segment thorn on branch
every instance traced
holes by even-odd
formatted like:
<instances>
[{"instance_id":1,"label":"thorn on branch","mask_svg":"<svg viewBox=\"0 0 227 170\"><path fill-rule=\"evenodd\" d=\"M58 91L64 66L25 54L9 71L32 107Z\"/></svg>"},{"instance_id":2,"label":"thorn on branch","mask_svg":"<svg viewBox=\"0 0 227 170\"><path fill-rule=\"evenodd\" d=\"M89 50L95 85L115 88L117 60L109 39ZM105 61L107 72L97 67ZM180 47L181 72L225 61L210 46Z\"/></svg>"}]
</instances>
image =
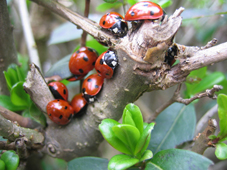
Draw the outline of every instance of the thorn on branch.
<instances>
[{"instance_id":1,"label":"thorn on branch","mask_svg":"<svg viewBox=\"0 0 227 170\"><path fill-rule=\"evenodd\" d=\"M213 39L207 43L204 47L201 47L201 50L203 50L211 47L215 45L216 45L218 40L215 38Z\"/></svg>"}]
</instances>

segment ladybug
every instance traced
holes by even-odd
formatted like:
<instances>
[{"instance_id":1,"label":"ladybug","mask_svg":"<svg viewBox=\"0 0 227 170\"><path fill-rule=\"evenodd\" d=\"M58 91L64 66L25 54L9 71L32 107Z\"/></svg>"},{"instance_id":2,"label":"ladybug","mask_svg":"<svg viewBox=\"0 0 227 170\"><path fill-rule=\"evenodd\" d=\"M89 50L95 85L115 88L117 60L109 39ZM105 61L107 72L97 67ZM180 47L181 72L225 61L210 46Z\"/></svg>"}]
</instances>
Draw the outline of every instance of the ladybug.
<instances>
[{"instance_id":1,"label":"ladybug","mask_svg":"<svg viewBox=\"0 0 227 170\"><path fill-rule=\"evenodd\" d=\"M109 50L105 52L100 55L96 62L95 67L96 71L100 74L105 78L109 79L113 76L114 70L118 64L118 60L116 55L113 51Z\"/></svg>"},{"instance_id":2,"label":"ladybug","mask_svg":"<svg viewBox=\"0 0 227 170\"><path fill-rule=\"evenodd\" d=\"M175 63L176 60L175 60L174 56L176 56L178 52L178 49L176 45L172 45L174 46L169 47L165 55L165 62L171 66Z\"/></svg>"},{"instance_id":3,"label":"ladybug","mask_svg":"<svg viewBox=\"0 0 227 170\"><path fill-rule=\"evenodd\" d=\"M93 74L87 77L84 81L82 85L82 93L84 98L86 99L88 103L90 103L94 102L95 97L100 91L102 87L104 80L104 76L103 78L100 74L96 73L97 74Z\"/></svg>"},{"instance_id":4,"label":"ladybug","mask_svg":"<svg viewBox=\"0 0 227 170\"><path fill-rule=\"evenodd\" d=\"M73 106L74 112L75 114L79 113L86 105L87 103L86 99L83 97L82 93L78 93L80 94L75 95L72 100L71 103L72 108Z\"/></svg>"},{"instance_id":5,"label":"ladybug","mask_svg":"<svg viewBox=\"0 0 227 170\"><path fill-rule=\"evenodd\" d=\"M116 36L121 37L125 36L128 30L128 26L126 21L124 20L123 16L116 12L109 12L102 16L102 18L100 20L99 25L103 28L108 30L114 34Z\"/></svg>"},{"instance_id":6,"label":"ladybug","mask_svg":"<svg viewBox=\"0 0 227 170\"><path fill-rule=\"evenodd\" d=\"M126 13L125 17L125 21L129 21L146 20L153 20L158 19L164 17L165 13L161 7L157 4L153 2L147 1L142 1L140 2L139 2L130 7L128 11Z\"/></svg>"},{"instance_id":7,"label":"ladybug","mask_svg":"<svg viewBox=\"0 0 227 170\"><path fill-rule=\"evenodd\" d=\"M66 80L71 81L75 81L83 79L85 76L86 75L74 75Z\"/></svg>"},{"instance_id":8,"label":"ladybug","mask_svg":"<svg viewBox=\"0 0 227 170\"><path fill-rule=\"evenodd\" d=\"M95 62L97 60L98 56L97 52L94 50L90 48L86 47L81 47L80 49L73 53L70 59L69 64L69 69L72 74L79 76L85 75L94 68Z\"/></svg>"},{"instance_id":9,"label":"ladybug","mask_svg":"<svg viewBox=\"0 0 227 170\"><path fill-rule=\"evenodd\" d=\"M55 99L47 104L46 108L48 116L52 121L60 125L65 125L70 122L74 114L74 112L73 108L67 101L59 99Z\"/></svg>"},{"instance_id":10,"label":"ladybug","mask_svg":"<svg viewBox=\"0 0 227 170\"><path fill-rule=\"evenodd\" d=\"M49 88L53 95L55 99L62 99L67 101L68 99L68 90L66 86L64 84L60 82L52 82L48 84Z\"/></svg>"}]
</instances>

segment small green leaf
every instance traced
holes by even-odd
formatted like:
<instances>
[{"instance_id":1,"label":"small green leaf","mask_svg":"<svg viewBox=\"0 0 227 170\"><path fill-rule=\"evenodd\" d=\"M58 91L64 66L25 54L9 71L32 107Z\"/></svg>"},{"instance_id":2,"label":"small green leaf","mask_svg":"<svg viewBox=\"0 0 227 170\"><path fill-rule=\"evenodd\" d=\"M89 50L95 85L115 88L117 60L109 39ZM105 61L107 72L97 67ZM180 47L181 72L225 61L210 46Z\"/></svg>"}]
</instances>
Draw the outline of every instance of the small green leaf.
<instances>
[{"instance_id":1,"label":"small green leaf","mask_svg":"<svg viewBox=\"0 0 227 170\"><path fill-rule=\"evenodd\" d=\"M218 159L223 160L227 159L227 145L224 143L217 143L216 146L215 155L216 155Z\"/></svg>"},{"instance_id":2,"label":"small green leaf","mask_svg":"<svg viewBox=\"0 0 227 170\"><path fill-rule=\"evenodd\" d=\"M111 3L103 3L96 7L96 10L100 12L105 12L110 9L117 9L121 7L122 5L122 3L118 1L119 2Z\"/></svg>"},{"instance_id":3,"label":"small green leaf","mask_svg":"<svg viewBox=\"0 0 227 170\"><path fill-rule=\"evenodd\" d=\"M24 106L28 107L30 103L30 101L31 101L29 96L24 90L23 86L23 82L19 82L15 84L12 88L10 94L11 92L11 100L14 105L19 106Z\"/></svg>"},{"instance_id":4,"label":"small green leaf","mask_svg":"<svg viewBox=\"0 0 227 170\"><path fill-rule=\"evenodd\" d=\"M150 159L154 156L153 155L152 151L148 150L146 150L143 154L140 160L140 162L144 161L145 160Z\"/></svg>"},{"instance_id":5,"label":"small green leaf","mask_svg":"<svg viewBox=\"0 0 227 170\"><path fill-rule=\"evenodd\" d=\"M132 153L129 148L129 146L125 145L115 134L112 129L113 126L118 125L120 124L116 121L112 119L104 119L99 126L100 131L105 139L106 139L109 144L117 150L123 153L128 154L132 154Z\"/></svg>"},{"instance_id":6,"label":"small green leaf","mask_svg":"<svg viewBox=\"0 0 227 170\"><path fill-rule=\"evenodd\" d=\"M215 145L217 146L216 147L215 154L218 159L223 160L227 159L227 145L224 143L219 143Z\"/></svg>"},{"instance_id":7,"label":"small green leaf","mask_svg":"<svg viewBox=\"0 0 227 170\"><path fill-rule=\"evenodd\" d=\"M112 127L112 129L115 135L126 145L130 147L131 151L131 153L134 153L135 148L138 141L140 137L140 133L138 129L135 127L131 125L123 124L118 124L120 125L116 125Z\"/></svg>"},{"instance_id":8,"label":"small green leaf","mask_svg":"<svg viewBox=\"0 0 227 170\"><path fill-rule=\"evenodd\" d=\"M144 133L143 132L143 117L141 112L139 108L139 107L132 103L128 103L130 104L127 104L123 112L123 116L122 116L123 118L122 123L124 124L128 121L125 118L126 114L130 114L128 113L129 111L134 122L136 128L139 130L140 134Z\"/></svg>"},{"instance_id":9,"label":"small green leaf","mask_svg":"<svg viewBox=\"0 0 227 170\"><path fill-rule=\"evenodd\" d=\"M5 170L5 165L4 161L0 159L0 170Z\"/></svg>"},{"instance_id":10,"label":"small green leaf","mask_svg":"<svg viewBox=\"0 0 227 170\"><path fill-rule=\"evenodd\" d=\"M143 153L147 148L149 144L151 136L151 131L153 130L155 123L150 123L144 130L140 137L140 138L136 146L134 154L138 154L136 153L141 152L142 155Z\"/></svg>"},{"instance_id":11,"label":"small green leaf","mask_svg":"<svg viewBox=\"0 0 227 170\"><path fill-rule=\"evenodd\" d=\"M212 140L216 139L218 137L214 135L210 135L208 138Z\"/></svg>"},{"instance_id":12,"label":"small green leaf","mask_svg":"<svg viewBox=\"0 0 227 170\"><path fill-rule=\"evenodd\" d=\"M3 153L1 157L1 160L3 160L5 164L7 170L16 170L19 164L19 156L14 152L16 151L7 151Z\"/></svg>"},{"instance_id":13,"label":"small green leaf","mask_svg":"<svg viewBox=\"0 0 227 170\"><path fill-rule=\"evenodd\" d=\"M172 5L172 1L170 0L162 0L157 3L163 8L166 8Z\"/></svg>"},{"instance_id":14,"label":"small green leaf","mask_svg":"<svg viewBox=\"0 0 227 170\"><path fill-rule=\"evenodd\" d=\"M108 165L108 170L121 170L126 169L134 165L139 162L139 160L128 155L118 154L120 155L116 155L111 158Z\"/></svg>"},{"instance_id":15,"label":"small green leaf","mask_svg":"<svg viewBox=\"0 0 227 170\"><path fill-rule=\"evenodd\" d=\"M110 3L114 3L118 0L104 0L105 2Z\"/></svg>"},{"instance_id":16,"label":"small green leaf","mask_svg":"<svg viewBox=\"0 0 227 170\"><path fill-rule=\"evenodd\" d=\"M124 112L123 117L123 122L121 123L126 124L128 124L136 127L135 124L134 120L133 120L130 112L129 111L125 111L127 112Z\"/></svg>"},{"instance_id":17,"label":"small green leaf","mask_svg":"<svg viewBox=\"0 0 227 170\"><path fill-rule=\"evenodd\" d=\"M226 127L227 123L227 96L223 94L219 94L217 99L218 107L218 112L219 118L220 122L219 120L220 131L218 135L216 136L219 137L221 138L226 136L227 134L227 125Z\"/></svg>"},{"instance_id":18,"label":"small green leaf","mask_svg":"<svg viewBox=\"0 0 227 170\"><path fill-rule=\"evenodd\" d=\"M27 108L25 107L27 106L17 106L13 104L10 98L10 96L2 95L0 95L0 106L1 106L11 111L21 111Z\"/></svg>"},{"instance_id":19,"label":"small green leaf","mask_svg":"<svg viewBox=\"0 0 227 170\"><path fill-rule=\"evenodd\" d=\"M7 85L10 91L12 87L12 86L18 82L19 81L17 73L15 69L16 66L12 66L14 67L10 67L6 70L8 71L3 71L7 84Z\"/></svg>"},{"instance_id":20,"label":"small green leaf","mask_svg":"<svg viewBox=\"0 0 227 170\"><path fill-rule=\"evenodd\" d=\"M39 110L41 109L37 109L39 108L32 102L29 109L29 112L33 119L34 119L38 122L44 126L46 125L46 118L44 114Z\"/></svg>"},{"instance_id":21,"label":"small green leaf","mask_svg":"<svg viewBox=\"0 0 227 170\"><path fill-rule=\"evenodd\" d=\"M166 149L168 150L163 150L154 155L154 157L150 160L145 169L146 170L152 170L158 167L159 170L186 170L199 169L203 170L208 169L208 168L213 162L205 157L201 155L194 152L189 151L185 150L175 149Z\"/></svg>"},{"instance_id":22,"label":"small green leaf","mask_svg":"<svg viewBox=\"0 0 227 170\"><path fill-rule=\"evenodd\" d=\"M138 2L138 0L127 0L127 1L131 6Z\"/></svg>"},{"instance_id":23,"label":"small green leaf","mask_svg":"<svg viewBox=\"0 0 227 170\"><path fill-rule=\"evenodd\" d=\"M107 170L108 164L108 160L103 158L91 157L81 157L74 159L68 162L68 166L67 170Z\"/></svg>"}]
</instances>

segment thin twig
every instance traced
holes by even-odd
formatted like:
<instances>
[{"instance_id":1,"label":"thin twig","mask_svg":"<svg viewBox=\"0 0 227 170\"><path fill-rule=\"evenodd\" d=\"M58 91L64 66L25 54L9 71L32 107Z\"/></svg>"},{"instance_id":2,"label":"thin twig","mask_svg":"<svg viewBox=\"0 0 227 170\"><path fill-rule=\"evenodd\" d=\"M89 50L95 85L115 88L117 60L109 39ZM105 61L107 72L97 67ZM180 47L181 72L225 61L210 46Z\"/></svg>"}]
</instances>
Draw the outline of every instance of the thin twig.
<instances>
[{"instance_id":1,"label":"thin twig","mask_svg":"<svg viewBox=\"0 0 227 170\"><path fill-rule=\"evenodd\" d=\"M89 14L90 0L86 0L85 2L85 6L84 17L88 17ZM81 38L81 47L87 46L86 45L87 32L85 31L84 30Z\"/></svg>"},{"instance_id":2,"label":"thin twig","mask_svg":"<svg viewBox=\"0 0 227 170\"><path fill-rule=\"evenodd\" d=\"M36 45L32 31L31 26L29 20L29 16L26 3L26 0L18 0L20 1L16 1L18 5L20 16L22 23L22 24L24 35L26 42L29 55L30 61L30 62L36 64L41 70L41 65L38 54Z\"/></svg>"}]
</instances>

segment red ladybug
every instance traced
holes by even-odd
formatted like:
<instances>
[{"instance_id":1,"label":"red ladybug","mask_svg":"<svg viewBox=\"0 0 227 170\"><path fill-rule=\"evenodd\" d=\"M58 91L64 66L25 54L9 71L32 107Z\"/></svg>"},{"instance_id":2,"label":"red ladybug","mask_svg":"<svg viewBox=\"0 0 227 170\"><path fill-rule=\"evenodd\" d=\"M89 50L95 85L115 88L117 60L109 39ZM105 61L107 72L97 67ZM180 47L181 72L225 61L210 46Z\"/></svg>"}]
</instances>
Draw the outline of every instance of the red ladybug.
<instances>
[{"instance_id":1,"label":"red ladybug","mask_svg":"<svg viewBox=\"0 0 227 170\"><path fill-rule=\"evenodd\" d=\"M73 54L70 59L69 64L69 68L72 74L79 76L85 75L94 68L95 62L97 60L98 56L95 50L92 49L87 47L81 47L80 49L73 53Z\"/></svg>"},{"instance_id":2,"label":"red ladybug","mask_svg":"<svg viewBox=\"0 0 227 170\"><path fill-rule=\"evenodd\" d=\"M53 95L55 99L62 99L67 101L68 99L68 90L66 86L64 84L60 82L52 82L48 84L49 88Z\"/></svg>"},{"instance_id":3,"label":"red ladybug","mask_svg":"<svg viewBox=\"0 0 227 170\"><path fill-rule=\"evenodd\" d=\"M74 112L73 108L67 101L59 99L55 99L47 104L46 108L48 116L52 121L60 125L65 125L70 122L73 116Z\"/></svg>"},{"instance_id":4,"label":"red ladybug","mask_svg":"<svg viewBox=\"0 0 227 170\"><path fill-rule=\"evenodd\" d=\"M71 103L72 108L73 107L75 115L76 114L79 112L86 106L87 102L85 98L83 97L82 93L78 93L80 94L75 95L72 100Z\"/></svg>"},{"instance_id":5,"label":"red ladybug","mask_svg":"<svg viewBox=\"0 0 227 170\"><path fill-rule=\"evenodd\" d=\"M100 91L102 87L104 80L104 76L103 78L100 74L96 73L91 75L85 79L82 85L82 92L84 97L87 101L89 103L94 102L95 97Z\"/></svg>"},{"instance_id":6,"label":"red ladybug","mask_svg":"<svg viewBox=\"0 0 227 170\"><path fill-rule=\"evenodd\" d=\"M67 79L69 81L75 81L83 79L85 76L86 75L75 75Z\"/></svg>"},{"instance_id":7,"label":"red ladybug","mask_svg":"<svg viewBox=\"0 0 227 170\"><path fill-rule=\"evenodd\" d=\"M100 74L105 78L109 79L113 76L114 70L118 64L118 60L116 54L112 51L108 50L110 51L107 51L101 54L97 60L95 66L96 71Z\"/></svg>"},{"instance_id":8,"label":"red ladybug","mask_svg":"<svg viewBox=\"0 0 227 170\"><path fill-rule=\"evenodd\" d=\"M143 1L139 2L130 7L128 11L126 12L125 19L127 21L144 20L150 19L153 20L158 19L164 16L164 12L162 8L157 4L149 1Z\"/></svg>"},{"instance_id":9,"label":"red ladybug","mask_svg":"<svg viewBox=\"0 0 227 170\"><path fill-rule=\"evenodd\" d=\"M101 27L110 31L116 36L121 37L125 36L128 30L128 26L126 21L125 23L123 16L116 12L109 12L102 16L102 18L100 20L99 24Z\"/></svg>"}]
</instances>

